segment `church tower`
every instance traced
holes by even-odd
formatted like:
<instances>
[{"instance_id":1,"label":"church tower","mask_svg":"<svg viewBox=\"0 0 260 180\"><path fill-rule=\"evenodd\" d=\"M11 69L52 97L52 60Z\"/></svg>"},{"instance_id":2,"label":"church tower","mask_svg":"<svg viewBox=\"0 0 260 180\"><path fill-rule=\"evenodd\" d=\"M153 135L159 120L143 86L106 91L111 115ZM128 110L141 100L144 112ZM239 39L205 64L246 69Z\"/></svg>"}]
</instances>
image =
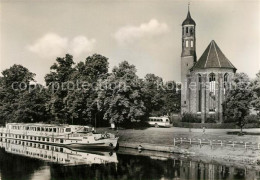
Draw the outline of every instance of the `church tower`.
<instances>
[{"instance_id":1,"label":"church tower","mask_svg":"<svg viewBox=\"0 0 260 180\"><path fill-rule=\"evenodd\" d=\"M182 85L181 98L181 108L182 113L185 112L189 112L190 110L190 103L189 99L190 93L188 87L189 82L190 70L193 67L197 60L196 53L196 42L195 29L196 25L195 21L191 18L190 12L188 6L188 13L186 19L183 21L182 26L182 43L181 64L181 81Z\"/></svg>"}]
</instances>

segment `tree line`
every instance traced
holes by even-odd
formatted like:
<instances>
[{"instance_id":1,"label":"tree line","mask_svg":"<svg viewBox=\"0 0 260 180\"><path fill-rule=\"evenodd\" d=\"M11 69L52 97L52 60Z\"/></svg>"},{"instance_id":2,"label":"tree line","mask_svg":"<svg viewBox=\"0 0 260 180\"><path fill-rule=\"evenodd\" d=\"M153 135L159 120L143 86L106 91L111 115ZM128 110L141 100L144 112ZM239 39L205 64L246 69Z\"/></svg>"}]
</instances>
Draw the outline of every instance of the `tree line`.
<instances>
[{"instance_id":1,"label":"tree line","mask_svg":"<svg viewBox=\"0 0 260 180\"><path fill-rule=\"evenodd\" d=\"M76 64L72 55L66 54L65 57L58 57L55 62L50 68L50 72L45 75L45 86L35 83L35 74L31 72L25 67L21 65L14 65L3 71L0 77L0 123L4 124L8 122L33 122L56 123L81 124L93 124L96 122L101 125L111 122L127 125L137 121L144 122L151 116L156 116L167 115L180 112L180 91L177 90L177 84L173 81L163 82L162 78L152 74L148 74L143 78L138 77L136 67L126 61L119 63L119 65L113 68L111 74L108 70L109 66L108 58L99 54L95 54Z\"/></svg>"},{"instance_id":2,"label":"tree line","mask_svg":"<svg viewBox=\"0 0 260 180\"><path fill-rule=\"evenodd\" d=\"M67 54L63 57L58 57L55 62L50 68L50 72L45 75L45 86L35 83L35 74L31 72L25 67L16 64L9 68L3 71L0 77L0 124L4 124L8 122L31 122L60 123L77 124L106 125L112 122L127 126L133 122L145 122L149 116L155 116L170 115L173 113L180 113L181 103L181 94L180 89L174 81L163 82L162 78L153 74L148 74L143 78L138 77L136 67L126 61L120 63L109 72L109 63L107 58L99 54L95 54L78 63L74 62L73 56ZM236 73L226 94L225 100L223 104L225 122L234 122L242 129L245 124L249 122L248 117L251 109L255 109L260 117L260 71L252 81L245 73Z\"/></svg>"}]
</instances>

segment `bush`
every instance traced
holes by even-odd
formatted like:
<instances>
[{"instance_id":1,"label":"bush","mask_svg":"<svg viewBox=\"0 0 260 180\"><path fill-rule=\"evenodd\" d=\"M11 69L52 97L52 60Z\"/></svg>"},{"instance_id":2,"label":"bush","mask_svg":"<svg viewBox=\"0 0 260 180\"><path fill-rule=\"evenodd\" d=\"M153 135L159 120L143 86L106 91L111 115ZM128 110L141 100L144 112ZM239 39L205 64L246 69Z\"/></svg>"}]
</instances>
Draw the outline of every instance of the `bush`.
<instances>
[{"instance_id":1,"label":"bush","mask_svg":"<svg viewBox=\"0 0 260 180\"><path fill-rule=\"evenodd\" d=\"M260 118L256 115L252 114L245 117L245 118L248 123L258 123L259 125L260 121Z\"/></svg>"},{"instance_id":2,"label":"bush","mask_svg":"<svg viewBox=\"0 0 260 180\"><path fill-rule=\"evenodd\" d=\"M213 116L208 117L205 121L205 123L216 123L215 117Z\"/></svg>"},{"instance_id":3,"label":"bush","mask_svg":"<svg viewBox=\"0 0 260 180\"><path fill-rule=\"evenodd\" d=\"M182 116L182 122L196 123L200 123L201 122L201 118L197 116L197 114L188 113L184 113Z\"/></svg>"}]
</instances>

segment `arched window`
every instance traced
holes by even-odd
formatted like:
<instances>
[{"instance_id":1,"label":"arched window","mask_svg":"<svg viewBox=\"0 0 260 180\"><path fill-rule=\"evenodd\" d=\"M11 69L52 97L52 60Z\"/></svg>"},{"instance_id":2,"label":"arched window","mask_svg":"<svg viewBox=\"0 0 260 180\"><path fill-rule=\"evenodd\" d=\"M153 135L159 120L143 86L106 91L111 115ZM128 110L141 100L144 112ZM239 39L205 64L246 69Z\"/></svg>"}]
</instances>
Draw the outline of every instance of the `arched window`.
<instances>
[{"instance_id":1,"label":"arched window","mask_svg":"<svg viewBox=\"0 0 260 180\"><path fill-rule=\"evenodd\" d=\"M191 40L191 47L193 47L193 40Z\"/></svg>"},{"instance_id":2,"label":"arched window","mask_svg":"<svg viewBox=\"0 0 260 180\"><path fill-rule=\"evenodd\" d=\"M189 42L190 41L186 40L186 47L189 47Z\"/></svg>"},{"instance_id":3,"label":"arched window","mask_svg":"<svg viewBox=\"0 0 260 180\"><path fill-rule=\"evenodd\" d=\"M190 28L190 35L191 35L195 34L193 32L193 28Z\"/></svg>"},{"instance_id":4,"label":"arched window","mask_svg":"<svg viewBox=\"0 0 260 180\"><path fill-rule=\"evenodd\" d=\"M215 96L216 92L215 93L216 89L215 91L216 80L214 72L213 74L212 72L209 76L209 111L213 111L214 112L216 108L215 103L215 98L216 100Z\"/></svg>"},{"instance_id":5,"label":"arched window","mask_svg":"<svg viewBox=\"0 0 260 180\"><path fill-rule=\"evenodd\" d=\"M201 112L202 108L202 78L200 74L198 74L198 111Z\"/></svg>"},{"instance_id":6,"label":"arched window","mask_svg":"<svg viewBox=\"0 0 260 180\"><path fill-rule=\"evenodd\" d=\"M224 94L226 94L226 92L228 89L228 74L227 72L224 76L224 86L223 84L224 90Z\"/></svg>"},{"instance_id":7,"label":"arched window","mask_svg":"<svg viewBox=\"0 0 260 180\"><path fill-rule=\"evenodd\" d=\"M184 26L182 29L182 33L184 36Z\"/></svg>"},{"instance_id":8,"label":"arched window","mask_svg":"<svg viewBox=\"0 0 260 180\"><path fill-rule=\"evenodd\" d=\"M188 27L186 27L186 34L188 34Z\"/></svg>"}]
</instances>

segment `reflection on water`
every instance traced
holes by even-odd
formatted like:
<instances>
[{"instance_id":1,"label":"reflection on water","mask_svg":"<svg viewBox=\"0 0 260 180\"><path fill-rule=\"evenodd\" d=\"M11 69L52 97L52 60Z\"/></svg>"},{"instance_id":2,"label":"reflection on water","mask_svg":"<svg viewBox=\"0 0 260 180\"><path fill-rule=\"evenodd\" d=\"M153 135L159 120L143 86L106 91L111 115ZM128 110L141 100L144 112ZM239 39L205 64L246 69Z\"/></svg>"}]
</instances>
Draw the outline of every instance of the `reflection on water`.
<instances>
[{"instance_id":1,"label":"reflection on water","mask_svg":"<svg viewBox=\"0 0 260 180\"><path fill-rule=\"evenodd\" d=\"M260 179L260 174L257 170L241 168L230 167L223 165L191 161L176 158L169 154L160 154L153 152L145 152L139 153L135 150L130 150L132 151L121 149L118 153L100 152L81 152L63 147L53 146L37 143L27 144L30 142L16 141L11 141L8 143L0 142L1 147L0 150L0 179L7 180L21 180L25 179L40 180L46 180L51 179L55 180L60 179L78 180L83 179L208 179L216 179Z\"/></svg>"},{"instance_id":2,"label":"reflection on water","mask_svg":"<svg viewBox=\"0 0 260 180\"><path fill-rule=\"evenodd\" d=\"M117 162L117 158L115 153L111 152L99 152L101 151L96 152L92 151L93 152L83 151L78 151L68 148L45 144L26 141L16 140L11 139L13 140L7 139L9 140L5 140L0 143L0 147L4 147L6 152L14 154L19 155L25 156L42 160L49 162L52 162L58 164L68 165L91 164L99 164L110 163L114 162L115 163Z\"/></svg>"}]
</instances>

